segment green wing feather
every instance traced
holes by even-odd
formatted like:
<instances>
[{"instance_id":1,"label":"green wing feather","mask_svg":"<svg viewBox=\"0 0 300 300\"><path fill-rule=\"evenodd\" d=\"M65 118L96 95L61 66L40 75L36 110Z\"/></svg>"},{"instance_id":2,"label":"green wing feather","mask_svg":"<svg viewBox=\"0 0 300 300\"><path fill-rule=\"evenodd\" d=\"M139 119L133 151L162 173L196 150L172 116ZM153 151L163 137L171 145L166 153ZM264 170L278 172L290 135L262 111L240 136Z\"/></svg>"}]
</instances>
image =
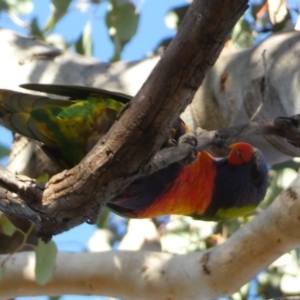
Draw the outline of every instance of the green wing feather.
<instances>
[{"instance_id":1,"label":"green wing feather","mask_svg":"<svg viewBox=\"0 0 300 300\"><path fill-rule=\"evenodd\" d=\"M48 97L21 93L4 90L0 90L0 116L4 126L27 137L37 140L44 145L44 150L53 157L61 157L65 159L64 167L70 167L78 164L83 157L108 130L114 122L119 112L123 107L125 103L129 102L132 97L118 93L98 89L75 86L45 85L32 84L28 84L21 86L30 89L45 92L61 96L68 97L68 99L55 99Z\"/></svg>"}]
</instances>

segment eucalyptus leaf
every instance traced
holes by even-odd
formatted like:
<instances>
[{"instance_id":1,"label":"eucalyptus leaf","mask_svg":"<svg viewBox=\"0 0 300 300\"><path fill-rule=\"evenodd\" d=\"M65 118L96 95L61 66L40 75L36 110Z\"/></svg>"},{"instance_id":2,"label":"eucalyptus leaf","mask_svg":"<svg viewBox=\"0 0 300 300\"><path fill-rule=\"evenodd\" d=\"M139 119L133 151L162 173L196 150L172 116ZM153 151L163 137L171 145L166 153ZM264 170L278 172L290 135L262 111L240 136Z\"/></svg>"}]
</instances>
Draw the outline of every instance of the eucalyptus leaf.
<instances>
[{"instance_id":1,"label":"eucalyptus leaf","mask_svg":"<svg viewBox=\"0 0 300 300\"><path fill-rule=\"evenodd\" d=\"M103 228L107 228L107 224L109 215L110 215L110 211L107 209L103 209L103 210L100 215L99 215L97 224L98 228L103 229Z\"/></svg>"},{"instance_id":2,"label":"eucalyptus leaf","mask_svg":"<svg viewBox=\"0 0 300 300\"><path fill-rule=\"evenodd\" d=\"M15 233L16 229L16 228L12 222L6 217L8 216L2 215L0 219L0 223L3 233L8 236L12 236Z\"/></svg>"},{"instance_id":3,"label":"eucalyptus leaf","mask_svg":"<svg viewBox=\"0 0 300 300\"><path fill-rule=\"evenodd\" d=\"M36 281L41 285L43 285L49 281L53 272L53 271L55 264L57 252L57 248L55 242L51 241L46 244L41 240L39 239L38 245L36 249L36 256L35 273Z\"/></svg>"},{"instance_id":4,"label":"eucalyptus leaf","mask_svg":"<svg viewBox=\"0 0 300 300\"><path fill-rule=\"evenodd\" d=\"M106 18L106 24L108 28L111 35L118 35L121 41L125 42L130 40L135 34L137 30L138 26L139 19L139 15L136 11L134 5L130 3L126 3L121 6L115 6L107 13Z\"/></svg>"},{"instance_id":5,"label":"eucalyptus leaf","mask_svg":"<svg viewBox=\"0 0 300 300\"><path fill-rule=\"evenodd\" d=\"M249 23L245 18L241 18L237 23L234 28L232 33L232 37L231 38L233 46L237 47L238 48L248 48L252 46L253 44L254 37L253 37L251 25Z\"/></svg>"},{"instance_id":6,"label":"eucalyptus leaf","mask_svg":"<svg viewBox=\"0 0 300 300\"><path fill-rule=\"evenodd\" d=\"M30 26L31 31L31 35L34 36L41 38L43 41L44 39L44 35L42 31L39 27L36 16L35 18L32 19Z\"/></svg>"},{"instance_id":7,"label":"eucalyptus leaf","mask_svg":"<svg viewBox=\"0 0 300 300\"><path fill-rule=\"evenodd\" d=\"M114 53L114 57L110 60L115 61L120 60L120 55L122 50L126 43L128 43L132 37L136 34L138 26L139 20L139 15L135 8L133 4L127 2L123 3L123 2L112 1L111 9L108 12L106 16L106 23L110 37L115 46Z\"/></svg>"},{"instance_id":8,"label":"eucalyptus leaf","mask_svg":"<svg viewBox=\"0 0 300 300\"><path fill-rule=\"evenodd\" d=\"M53 12L49 19L49 20L46 25L44 31L48 31L53 29L59 20L66 15L70 4L73 1L71 0L52 0L53 10Z\"/></svg>"},{"instance_id":9,"label":"eucalyptus leaf","mask_svg":"<svg viewBox=\"0 0 300 300\"><path fill-rule=\"evenodd\" d=\"M92 56L93 52L92 30L91 22L88 22L84 28L82 33L75 45L76 51L78 53L87 56Z\"/></svg>"},{"instance_id":10,"label":"eucalyptus leaf","mask_svg":"<svg viewBox=\"0 0 300 300\"><path fill-rule=\"evenodd\" d=\"M6 147L0 144L0 159L9 155L10 151L9 148Z\"/></svg>"},{"instance_id":11,"label":"eucalyptus leaf","mask_svg":"<svg viewBox=\"0 0 300 300\"><path fill-rule=\"evenodd\" d=\"M0 12L3 11L8 11L9 10L9 6L8 1L2 0L0 0Z\"/></svg>"}]
</instances>

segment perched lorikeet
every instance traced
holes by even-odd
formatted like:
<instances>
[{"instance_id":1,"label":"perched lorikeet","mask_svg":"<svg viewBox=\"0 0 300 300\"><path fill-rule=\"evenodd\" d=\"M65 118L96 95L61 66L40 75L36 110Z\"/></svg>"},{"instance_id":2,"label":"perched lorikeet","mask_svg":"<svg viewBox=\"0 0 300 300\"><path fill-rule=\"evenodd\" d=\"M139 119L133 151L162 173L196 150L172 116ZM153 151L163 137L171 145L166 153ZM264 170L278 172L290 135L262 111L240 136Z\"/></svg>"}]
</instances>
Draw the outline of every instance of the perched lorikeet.
<instances>
[{"instance_id":1,"label":"perched lorikeet","mask_svg":"<svg viewBox=\"0 0 300 300\"><path fill-rule=\"evenodd\" d=\"M136 180L131 184L119 195L107 204L108 208L125 217L138 218L146 218L169 214L179 214L191 216L195 218L209 220L227 219L246 214L254 210L264 197L268 182L268 173L266 163L262 154L259 150L246 143L237 143L232 145L229 157L215 158L204 151L198 154L198 161L186 167L179 163L174 163L163 169L151 175ZM76 165L96 143L102 135L106 133L115 120L118 113L131 98L130 96L98 89L73 86L27 84L22 87L34 90L67 97L67 100L53 99L46 96L31 95L7 90L0 90L0 116L4 125L14 131L40 142L46 153L56 160L62 167L67 168ZM186 127L180 119L170 134L171 138L177 139L186 132Z\"/></svg>"}]
</instances>

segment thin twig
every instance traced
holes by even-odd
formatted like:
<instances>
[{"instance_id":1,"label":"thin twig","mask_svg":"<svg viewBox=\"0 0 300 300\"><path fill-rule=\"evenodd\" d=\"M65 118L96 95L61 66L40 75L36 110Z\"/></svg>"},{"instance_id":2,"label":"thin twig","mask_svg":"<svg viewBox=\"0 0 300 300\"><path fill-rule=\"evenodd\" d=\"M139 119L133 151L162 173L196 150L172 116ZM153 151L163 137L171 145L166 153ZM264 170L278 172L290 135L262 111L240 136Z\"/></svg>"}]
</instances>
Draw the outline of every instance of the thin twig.
<instances>
[{"instance_id":1,"label":"thin twig","mask_svg":"<svg viewBox=\"0 0 300 300\"><path fill-rule=\"evenodd\" d=\"M194 147L190 144L186 143L180 144L177 147L165 148L158 152L156 154L151 161L145 168L146 173L149 174L157 171L165 167L174 162L182 160L190 155L195 151L202 151L213 146L221 148L226 148L233 142L241 139L247 136L254 135L275 135L284 138L297 148L300 148L300 132L299 128L300 124L300 115L297 115L289 117L281 117L274 119L254 121L247 123L214 131L207 131L200 128L196 130L197 145Z\"/></svg>"}]
</instances>

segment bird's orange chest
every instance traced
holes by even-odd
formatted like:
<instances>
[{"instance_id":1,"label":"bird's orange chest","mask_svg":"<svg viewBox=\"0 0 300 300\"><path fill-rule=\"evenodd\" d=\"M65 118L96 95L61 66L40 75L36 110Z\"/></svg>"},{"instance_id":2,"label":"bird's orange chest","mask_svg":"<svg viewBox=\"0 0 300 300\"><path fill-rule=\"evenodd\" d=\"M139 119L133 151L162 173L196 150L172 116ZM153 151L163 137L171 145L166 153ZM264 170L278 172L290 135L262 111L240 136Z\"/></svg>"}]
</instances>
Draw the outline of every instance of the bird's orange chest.
<instances>
[{"instance_id":1,"label":"bird's orange chest","mask_svg":"<svg viewBox=\"0 0 300 300\"><path fill-rule=\"evenodd\" d=\"M182 169L174 182L170 183L170 186L166 188L167 191L160 196L155 202L140 214L149 217L157 215L161 215L159 211L166 211L170 214L178 214L187 215L196 214L200 215L204 213L211 201L214 188L214 180L216 173L213 159L207 152L202 152L198 154L198 160L189 166Z\"/></svg>"}]
</instances>

